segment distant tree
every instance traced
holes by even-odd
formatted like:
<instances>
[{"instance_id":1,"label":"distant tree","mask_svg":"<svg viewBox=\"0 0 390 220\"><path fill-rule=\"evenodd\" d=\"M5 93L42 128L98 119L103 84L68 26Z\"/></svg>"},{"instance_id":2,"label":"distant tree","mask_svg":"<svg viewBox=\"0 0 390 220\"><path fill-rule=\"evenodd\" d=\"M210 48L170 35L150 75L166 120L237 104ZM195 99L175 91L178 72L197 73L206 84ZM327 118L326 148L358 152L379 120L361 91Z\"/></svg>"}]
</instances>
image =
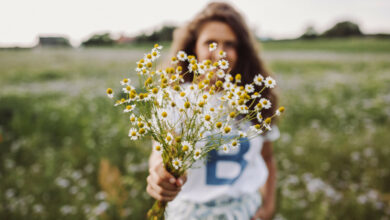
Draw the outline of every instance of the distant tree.
<instances>
[{"instance_id":1,"label":"distant tree","mask_svg":"<svg viewBox=\"0 0 390 220\"><path fill-rule=\"evenodd\" d=\"M308 26L305 31L303 35L299 38L306 39L313 39L318 37L318 33L313 26Z\"/></svg>"},{"instance_id":2,"label":"distant tree","mask_svg":"<svg viewBox=\"0 0 390 220\"><path fill-rule=\"evenodd\" d=\"M173 37L173 31L174 31L176 27L172 26L163 26L162 28L156 31L149 35L144 34L144 33L136 37L136 42L140 43L143 42L157 42L168 41L172 41Z\"/></svg>"},{"instance_id":3,"label":"distant tree","mask_svg":"<svg viewBox=\"0 0 390 220\"><path fill-rule=\"evenodd\" d=\"M106 33L102 34L96 34L92 36L92 37L87 40L83 42L82 41L82 46L87 46L85 47L94 46L112 46L116 43L115 42L111 37L109 33Z\"/></svg>"},{"instance_id":4,"label":"distant tree","mask_svg":"<svg viewBox=\"0 0 390 220\"><path fill-rule=\"evenodd\" d=\"M39 41L37 46L44 47L71 47L71 45L68 39L68 38L60 36L49 36L43 37L45 36L39 36Z\"/></svg>"},{"instance_id":5,"label":"distant tree","mask_svg":"<svg viewBox=\"0 0 390 220\"><path fill-rule=\"evenodd\" d=\"M328 30L323 33L322 36L327 37L341 37L358 36L362 36L363 34L360 30L359 26L356 24L349 21L345 21L337 23L335 26L334 26Z\"/></svg>"}]
</instances>

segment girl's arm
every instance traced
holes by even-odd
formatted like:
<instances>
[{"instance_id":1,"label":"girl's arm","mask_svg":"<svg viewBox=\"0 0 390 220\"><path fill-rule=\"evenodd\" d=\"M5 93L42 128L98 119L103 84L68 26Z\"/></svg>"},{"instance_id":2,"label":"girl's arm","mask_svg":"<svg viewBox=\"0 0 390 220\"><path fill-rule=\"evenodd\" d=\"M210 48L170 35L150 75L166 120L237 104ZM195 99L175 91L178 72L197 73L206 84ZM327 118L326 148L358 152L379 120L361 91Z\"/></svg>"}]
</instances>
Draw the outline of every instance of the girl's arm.
<instances>
[{"instance_id":1,"label":"girl's arm","mask_svg":"<svg viewBox=\"0 0 390 220\"><path fill-rule=\"evenodd\" d=\"M258 210L255 215L252 219L259 218L263 220L271 219L273 216L275 211L276 193L276 164L273 157L272 142L268 141L264 142L261 154L265 162L269 172L268 178L264 186L260 188L261 195L263 200L262 205Z\"/></svg>"}]
</instances>

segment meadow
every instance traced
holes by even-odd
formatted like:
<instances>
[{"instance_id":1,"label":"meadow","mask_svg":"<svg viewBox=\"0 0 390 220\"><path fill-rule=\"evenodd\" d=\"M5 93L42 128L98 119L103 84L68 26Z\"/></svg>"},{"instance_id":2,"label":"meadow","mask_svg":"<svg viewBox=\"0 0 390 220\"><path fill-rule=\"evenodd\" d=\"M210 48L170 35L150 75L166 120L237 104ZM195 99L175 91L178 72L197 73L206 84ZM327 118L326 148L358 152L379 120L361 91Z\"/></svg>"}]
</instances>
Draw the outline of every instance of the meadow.
<instances>
[{"instance_id":1,"label":"meadow","mask_svg":"<svg viewBox=\"0 0 390 220\"><path fill-rule=\"evenodd\" d=\"M119 88L119 81L126 76L137 82L137 77L134 73L135 63L150 48L144 46L125 48L58 49L38 48L30 50L0 50L0 219L143 219L153 201L145 192L148 169L147 161L151 149L149 140L132 142L127 135L129 126L128 118L112 105L112 101L106 97L105 91L107 87ZM274 153L278 167L277 211L275 219L374 219L387 220L390 216L390 39L334 39L326 40L266 42L263 45L262 55L278 82L279 102L287 109L279 124L281 136L274 144Z\"/></svg>"}]
</instances>

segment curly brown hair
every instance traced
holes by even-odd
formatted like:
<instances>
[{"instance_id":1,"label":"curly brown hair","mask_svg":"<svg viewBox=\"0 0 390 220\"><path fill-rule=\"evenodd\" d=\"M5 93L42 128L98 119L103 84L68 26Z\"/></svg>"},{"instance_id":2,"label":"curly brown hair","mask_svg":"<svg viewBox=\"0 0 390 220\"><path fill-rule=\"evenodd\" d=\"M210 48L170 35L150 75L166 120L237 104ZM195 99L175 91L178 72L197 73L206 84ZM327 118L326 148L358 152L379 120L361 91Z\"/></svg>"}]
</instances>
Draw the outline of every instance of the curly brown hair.
<instances>
[{"instance_id":1,"label":"curly brown hair","mask_svg":"<svg viewBox=\"0 0 390 220\"><path fill-rule=\"evenodd\" d=\"M201 11L188 24L176 29L173 36L173 43L171 49L172 56L179 51L184 51L188 54L195 55L195 47L202 25L207 22L214 21L222 22L230 26L236 36L238 43L236 47L238 58L237 63L230 73L234 77L237 73L241 73L242 77L241 82L243 85L252 83L255 76L260 73L265 78L272 75L266 67L263 61L259 55L259 44L250 30L241 14L230 5L226 3L217 2L210 3ZM262 92L262 96L270 100L272 104L271 109L263 109L262 112L263 117L269 117L274 114L277 106L277 94L272 90L267 88ZM193 78L193 73L187 73L184 77L185 81L190 82ZM188 63L182 62L178 64L181 65L184 71L182 72L187 72ZM259 91L262 87L256 86L254 90ZM252 122L256 123L256 119Z\"/></svg>"}]
</instances>

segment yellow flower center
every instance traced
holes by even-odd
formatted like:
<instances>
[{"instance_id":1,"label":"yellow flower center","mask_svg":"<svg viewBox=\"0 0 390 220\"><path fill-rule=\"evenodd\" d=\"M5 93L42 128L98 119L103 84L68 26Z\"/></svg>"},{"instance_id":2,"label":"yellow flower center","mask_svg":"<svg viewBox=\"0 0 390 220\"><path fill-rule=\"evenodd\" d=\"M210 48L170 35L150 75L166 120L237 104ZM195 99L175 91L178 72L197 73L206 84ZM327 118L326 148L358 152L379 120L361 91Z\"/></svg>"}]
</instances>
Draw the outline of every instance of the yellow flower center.
<instances>
[{"instance_id":1,"label":"yellow flower center","mask_svg":"<svg viewBox=\"0 0 390 220\"><path fill-rule=\"evenodd\" d=\"M166 118L168 114L167 113L167 112L163 112L162 111L161 116L165 118L165 116Z\"/></svg>"}]
</instances>

